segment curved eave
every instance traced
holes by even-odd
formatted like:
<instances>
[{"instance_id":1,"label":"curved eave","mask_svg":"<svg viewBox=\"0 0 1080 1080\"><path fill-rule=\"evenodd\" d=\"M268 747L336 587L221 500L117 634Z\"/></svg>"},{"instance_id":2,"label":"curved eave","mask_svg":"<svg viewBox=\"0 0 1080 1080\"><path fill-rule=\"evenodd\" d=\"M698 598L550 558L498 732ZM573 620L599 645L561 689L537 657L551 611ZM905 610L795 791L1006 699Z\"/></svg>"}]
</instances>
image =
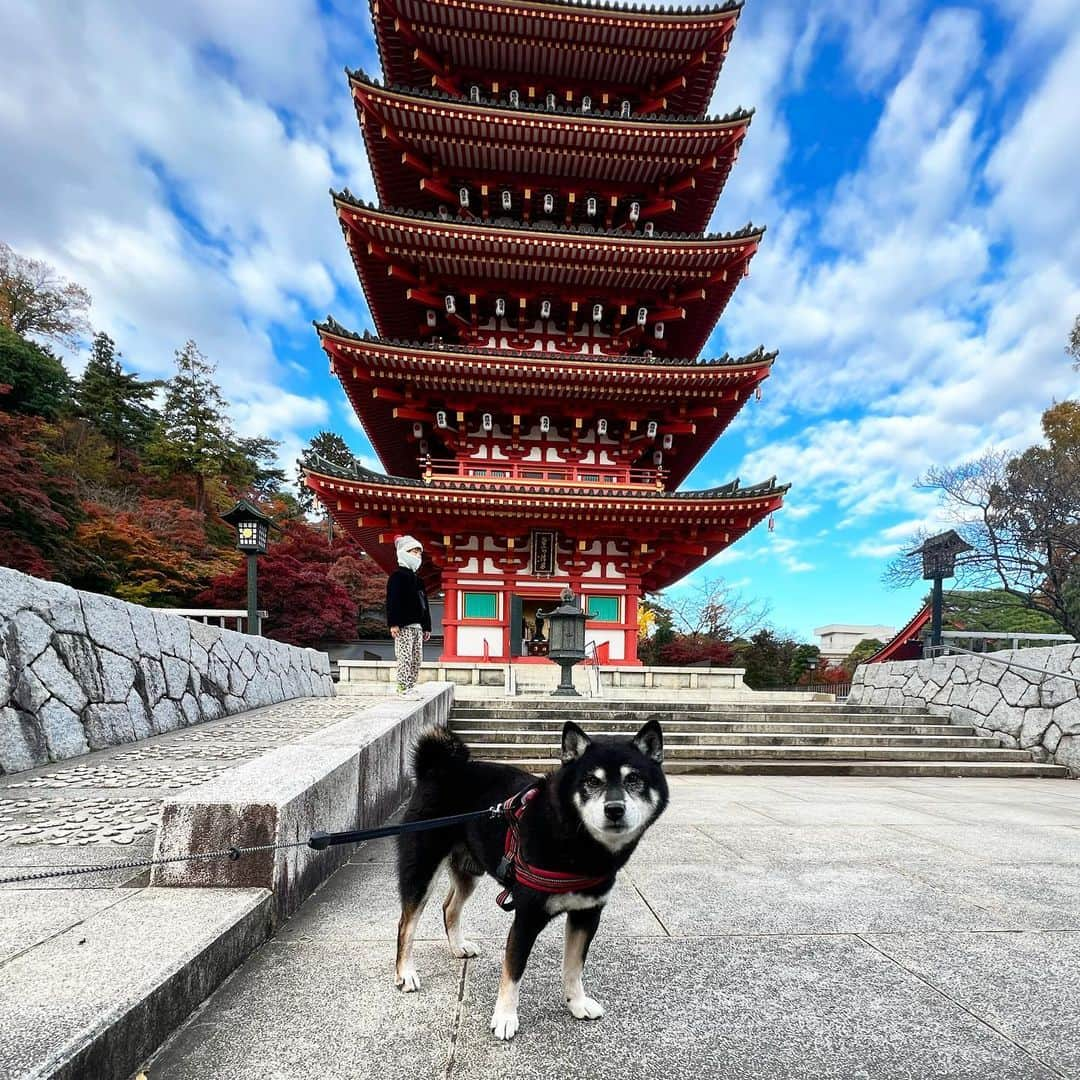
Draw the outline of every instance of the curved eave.
<instances>
[{"instance_id":1,"label":"curved eave","mask_svg":"<svg viewBox=\"0 0 1080 1080\"><path fill-rule=\"evenodd\" d=\"M388 542L393 533L407 531L421 538L436 560L445 536L474 531L494 531L500 535L524 535L532 527L556 527L563 535L626 540L644 546L654 554L642 576L643 586L650 591L666 587L729 546L780 506L789 485L776 485L774 481L741 490L734 484L715 489L664 495L645 495L557 489L541 485L514 485L513 489L496 490L475 485L451 488L395 477L383 477L358 468L351 471L309 462L304 467L305 481L339 524L355 534L377 559L389 560Z\"/></svg>"},{"instance_id":2,"label":"curved eave","mask_svg":"<svg viewBox=\"0 0 1080 1080\"><path fill-rule=\"evenodd\" d=\"M680 524L694 521L694 515L735 515L777 508L791 485L777 485L774 479L744 488L736 481L711 489L669 493L538 483L496 484L470 481L448 484L374 473L361 467L340 467L324 460L309 458L301 463L306 482L317 490L336 493L338 501L351 499L360 504L350 509L360 511L365 503L393 508L406 505L435 512L461 512L470 517L486 514L502 515L522 510L557 515L572 514L564 520L611 519L618 523L621 513Z\"/></svg>"},{"instance_id":3,"label":"curved eave","mask_svg":"<svg viewBox=\"0 0 1080 1080\"><path fill-rule=\"evenodd\" d=\"M680 438L678 452L666 454L667 487L676 487L694 468L769 374L777 354L761 350L738 360L726 357L712 363L650 364L641 357L633 364L600 357L567 358L549 353L491 354L480 350L458 353L366 339L317 324L322 344L354 410L383 465L391 472L418 477L417 453L408 423L397 417L393 397L408 390L413 401L433 414L450 399L470 396L479 410L534 413L560 409L560 402L575 401L583 413L603 414L607 409L633 409L642 416L678 418L681 405L693 415L696 429L691 436ZM655 447L651 444L641 452L643 465ZM427 438L439 443L437 430L430 430ZM444 457L444 449L434 449L431 456ZM391 393L376 395L377 388Z\"/></svg>"},{"instance_id":4,"label":"curved eave","mask_svg":"<svg viewBox=\"0 0 1080 1080\"><path fill-rule=\"evenodd\" d=\"M680 386L711 385L728 375L752 377L771 368L779 353L760 348L749 354L738 358L727 355L709 359L662 358L633 355L620 356L572 355L537 351L522 351L459 347L370 337L351 332L332 320L314 324L330 357L344 355L406 373L430 369L462 375L493 375L511 378L517 371L535 379L538 372L573 379L576 375L583 384L597 378L609 383L612 377L663 384L678 379Z\"/></svg>"},{"instance_id":5,"label":"curved eave","mask_svg":"<svg viewBox=\"0 0 1080 1080\"><path fill-rule=\"evenodd\" d=\"M888 642L883 645L878 651L862 662L868 664L887 662L904 649L904 647L922 631L930 620L932 612L931 605L927 604Z\"/></svg>"},{"instance_id":6,"label":"curved eave","mask_svg":"<svg viewBox=\"0 0 1080 1080\"><path fill-rule=\"evenodd\" d=\"M433 73L414 56L418 45L447 62L452 70L495 73L504 76L558 80L569 78L603 87L647 87L685 71L685 86L673 88L666 96L668 111L699 115L707 108L741 9L741 3L678 10L672 9L526 0L496 0L479 4L470 0L370 0L382 70L388 82L414 86L429 85Z\"/></svg>"},{"instance_id":7,"label":"curved eave","mask_svg":"<svg viewBox=\"0 0 1080 1080\"><path fill-rule=\"evenodd\" d=\"M671 322L663 350L677 355L697 355L744 275L765 231L751 226L734 234L652 237L579 229L563 230L500 224L476 224L434 220L425 215L371 208L341 193L333 198L377 330L382 337L405 338L415 336L422 306L409 300L412 283L423 280L465 296L471 291L542 291L586 301L597 296L668 307L671 295L685 316Z\"/></svg>"},{"instance_id":8,"label":"curved eave","mask_svg":"<svg viewBox=\"0 0 1080 1080\"><path fill-rule=\"evenodd\" d=\"M612 116L494 108L434 95L384 88L356 75L349 76L381 203L433 212L444 199L423 185L423 167L439 166L447 176L473 183L509 183L518 188L526 177L532 186L566 186L606 197L611 193L625 198L644 197L671 208L649 212L661 227L684 232L701 232L708 223L750 123L749 112L714 121L634 120ZM675 196L660 197L661 184L679 180Z\"/></svg>"}]
</instances>

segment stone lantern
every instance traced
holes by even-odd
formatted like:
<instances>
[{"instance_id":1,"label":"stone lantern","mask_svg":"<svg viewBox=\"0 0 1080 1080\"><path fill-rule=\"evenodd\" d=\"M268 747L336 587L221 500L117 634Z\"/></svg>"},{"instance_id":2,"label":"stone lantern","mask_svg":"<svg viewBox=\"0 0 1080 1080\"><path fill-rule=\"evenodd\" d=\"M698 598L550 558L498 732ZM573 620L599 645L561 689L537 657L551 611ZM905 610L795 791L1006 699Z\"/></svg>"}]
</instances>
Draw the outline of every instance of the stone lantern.
<instances>
[{"instance_id":1,"label":"stone lantern","mask_svg":"<svg viewBox=\"0 0 1080 1080\"><path fill-rule=\"evenodd\" d=\"M237 548L247 556L247 632L258 636L261 632L257 600L257 556L267 551L269 530L273 523L271 519L245 500L241 499L231 510L221 516L223 520L237 529Z\"/></svg>"},{"instance_id":2,"label":"stone lantern","mask_svg":"<svg viewBox=\"0 0 1080 1080\"><path fill-rule=\"evenodd\" d=\"M578 605L572 591L566 587L561 594L561 604L548 613L537 612L538 616L547 620L549 624L549 640L548 657L562 668L560 685L553 691L553 696L580 696L572 684L572 667L585 658L585 623L588 617Z\"/></svg>"},{"instance_id":3,"label":"stone lantern","mask_svg":"<svg viewBox=\"0 0 1080 1080\"><path fill-rule=\"evenodd\" d=\"M933 580L931 638L931 648L939 648L942 643L941 631L942 621L942 581L955 575L956 556L972 549L953 529L943 533L927 538L919 548L909 553L910 556L921 555L923 566L923 580Z\"/></svg>"}]
</instances>

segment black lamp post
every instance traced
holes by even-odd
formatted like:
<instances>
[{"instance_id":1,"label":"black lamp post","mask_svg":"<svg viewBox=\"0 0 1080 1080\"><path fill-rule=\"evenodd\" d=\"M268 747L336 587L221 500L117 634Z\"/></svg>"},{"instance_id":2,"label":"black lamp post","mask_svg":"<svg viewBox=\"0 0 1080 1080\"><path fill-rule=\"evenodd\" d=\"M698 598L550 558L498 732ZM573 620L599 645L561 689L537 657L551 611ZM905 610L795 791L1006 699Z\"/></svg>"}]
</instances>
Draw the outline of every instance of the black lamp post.
<instances>
[{"instance_id":1,"label":"black lamp post","mask_svg":"<svg viewBox=\"0 0 1080 1080\"><path fill-rule=\"evenodd\" d=\"M955 563L958 555L973 549L953 529L944 533L933 536L925 540L921 547L909 553L909 555L921 554L923 565L923 580L933 580L931 639L931 647L936 649L942 645L941 629L942 623L942 582L944 578L952 578L955 573Z\"/></svg>"},{"instance_id":2,"label":"black lamp post","mask_svg":"<svg viewBox=\"0 0 1080 1080\"><path fill-rule=\"evenodd\" d=\"M257 556L266 552L270 527L273 523L271 519L245 500L241 499L231 510L222 515L222 519L237 529L237 548L247 556L247 629L249 634L257 635L261 633L257 599Z\"/></svg>"},{"instance_id":3,"label":"black lamp post","mask_svg":"<svg viewBox=\"0 0 1080 1080\"><path fill-rule=\"evenodd\" d=\"M553 692L553 696L580 696L572 684L572 667L585 658L585 622L588 617L577 604L573 592L567 587L561 594L562 604L546 614L537 610L537 616L549 621L549 639L548 658L561 666L561 682Z\"/></svg>"}]
</instances>

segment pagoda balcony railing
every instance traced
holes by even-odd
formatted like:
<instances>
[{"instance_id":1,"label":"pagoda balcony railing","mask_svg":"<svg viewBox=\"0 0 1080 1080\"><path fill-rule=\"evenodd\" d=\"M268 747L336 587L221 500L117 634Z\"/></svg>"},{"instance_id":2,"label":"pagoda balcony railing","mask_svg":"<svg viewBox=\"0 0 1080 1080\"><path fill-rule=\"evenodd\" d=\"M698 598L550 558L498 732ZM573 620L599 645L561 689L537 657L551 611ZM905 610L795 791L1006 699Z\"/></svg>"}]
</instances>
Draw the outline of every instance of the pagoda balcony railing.
<instances>
[{"instance_id":1,"label":"pagoda balcony railing","mask_svg":"<svg viewBox=\"0 0 1080 1080\"><path fill-rule=\"evenodd\" d=\"M459 480L488 483L494 485L539 483L546 484L562 484L609 489L614 485L625 488L663 490L665 470L657 468L634 468L622 465L606 465L536 461L421 458L420 462L426 480L452 483Z\"/></svg>"}]
</instances>

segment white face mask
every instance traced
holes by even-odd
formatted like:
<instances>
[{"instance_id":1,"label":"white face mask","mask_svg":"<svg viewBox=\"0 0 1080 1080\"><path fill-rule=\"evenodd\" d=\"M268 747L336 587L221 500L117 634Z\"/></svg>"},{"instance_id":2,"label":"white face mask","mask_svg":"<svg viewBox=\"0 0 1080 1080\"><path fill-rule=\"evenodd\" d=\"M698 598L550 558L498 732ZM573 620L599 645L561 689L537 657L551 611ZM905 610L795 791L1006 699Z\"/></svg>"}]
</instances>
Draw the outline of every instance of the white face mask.
<instances>
[{"instance_id":1,"label":"white face mask","mask_svg":"<svg viewBox=\"0 0 1080 1080\"><path fill-rule=\"evenodd\" d=\"M418 571L423 557L420 555L408 552L402 552L398 560L400 565L414 572Z\"/></svg>"}]
</instances>

